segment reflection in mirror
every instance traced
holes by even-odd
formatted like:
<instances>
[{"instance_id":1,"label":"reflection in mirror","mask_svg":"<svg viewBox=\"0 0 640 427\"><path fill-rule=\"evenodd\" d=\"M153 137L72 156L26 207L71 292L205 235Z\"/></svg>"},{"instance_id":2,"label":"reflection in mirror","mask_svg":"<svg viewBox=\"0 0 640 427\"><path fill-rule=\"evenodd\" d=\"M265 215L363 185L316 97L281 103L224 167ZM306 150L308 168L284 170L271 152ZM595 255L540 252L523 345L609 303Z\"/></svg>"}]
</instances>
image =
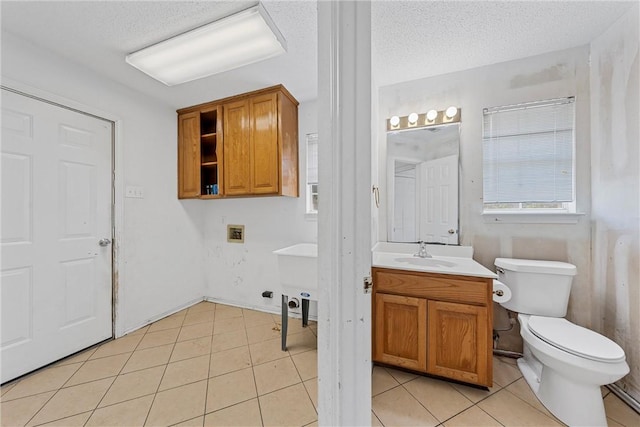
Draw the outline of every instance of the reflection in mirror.
<instances>
[{"instance_id":1,"label":"reflection in mirror","mask_svg":"<svg viewBox=\"0 0 640 427\"><path fill-rule=\"evenodd\" d=\"M458 181L459 147L459 123L388 132L387 137L387 150L388 226L388 241L397 242L416 242L420 241L445 244L458 244Z\"/></svg>"}]
</instances>

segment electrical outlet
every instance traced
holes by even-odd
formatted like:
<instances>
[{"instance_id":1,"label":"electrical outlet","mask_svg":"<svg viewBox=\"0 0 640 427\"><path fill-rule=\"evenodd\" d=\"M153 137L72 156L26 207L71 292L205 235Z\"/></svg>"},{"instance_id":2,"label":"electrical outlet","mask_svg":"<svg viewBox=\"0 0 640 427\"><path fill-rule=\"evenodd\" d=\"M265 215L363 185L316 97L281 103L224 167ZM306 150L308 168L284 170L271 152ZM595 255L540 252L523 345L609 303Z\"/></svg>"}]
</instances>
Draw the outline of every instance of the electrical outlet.
<instances>
[{"instance_id":1,"label":"electrical outlet","mask_svg":"<svg viewBox=\"0 0 640 427\"><path fill-rule=\"evenodd\" d=\"M125 197L128 198L140 198L140 199L144 198L144 192L143 187L137 186L127 186L125 192Z\"/></svg>"}]
</instances>

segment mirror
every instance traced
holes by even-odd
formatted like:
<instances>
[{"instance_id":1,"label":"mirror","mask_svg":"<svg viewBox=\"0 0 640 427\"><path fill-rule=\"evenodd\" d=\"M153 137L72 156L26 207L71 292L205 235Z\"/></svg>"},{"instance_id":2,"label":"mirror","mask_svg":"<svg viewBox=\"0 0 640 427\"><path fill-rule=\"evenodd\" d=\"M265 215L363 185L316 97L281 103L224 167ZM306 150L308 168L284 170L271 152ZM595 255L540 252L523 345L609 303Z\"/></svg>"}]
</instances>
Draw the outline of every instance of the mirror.
<instances>
[{"instance_id":1,"label":"mirror","mask_svg":"<svg viewBox=\"0 0 640 427\"><path fill-rule=\"evenodd\" d=\"M415 242L422 241L433 243L458 245L458 214L459 136L460 129L459 123L388 132L387 136L388 242Z\"/></svg>"}]
</instances>

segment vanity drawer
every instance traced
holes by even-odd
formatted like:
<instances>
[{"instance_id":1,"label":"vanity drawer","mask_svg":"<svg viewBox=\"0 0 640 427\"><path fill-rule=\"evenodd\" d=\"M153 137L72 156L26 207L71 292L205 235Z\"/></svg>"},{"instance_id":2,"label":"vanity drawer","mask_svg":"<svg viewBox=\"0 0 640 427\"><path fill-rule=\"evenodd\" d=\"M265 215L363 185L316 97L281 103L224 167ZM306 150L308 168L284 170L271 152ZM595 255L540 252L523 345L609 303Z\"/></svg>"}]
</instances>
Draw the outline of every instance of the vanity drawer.
<instances>
[{"instance_id":1,"label":"vanity drawer","mask_svg":"<svg viewBox=\"0 0 640 427\"><path fill-rule=\"evenodd\" d=\"M392 294L413 296L436 300L479 305L487 305L490 300L490 291L491 279L486 279L474 277L457 276L425 273L418 273L387 269L373 268L373 283L376 292L382 292Z\"/></svg>"}]
</instances>

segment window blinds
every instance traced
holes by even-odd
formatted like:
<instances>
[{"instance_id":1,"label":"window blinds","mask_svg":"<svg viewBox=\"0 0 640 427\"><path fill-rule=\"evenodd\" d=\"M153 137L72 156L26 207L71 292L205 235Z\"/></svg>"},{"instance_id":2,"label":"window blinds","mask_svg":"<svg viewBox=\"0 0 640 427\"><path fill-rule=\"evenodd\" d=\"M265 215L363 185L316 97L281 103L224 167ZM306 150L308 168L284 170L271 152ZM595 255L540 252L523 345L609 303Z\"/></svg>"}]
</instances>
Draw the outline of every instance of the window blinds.
<instances>
[{"instance_id":1,"label":"window blinds","mask_svg":"<svg viewBox=\"0 0 640 427\"><path fill-rule=\"evenodd\" d=\"M318 182L318 134L307 134L307 184L314 184Z\"/></svg>"},{"instance_id":2,"label":"window blinds","mask_svg":"<svg viewBox=\"0 0 640 427\"><path fill-rule=\"evenodd\" d=\"M484 109L483 138L483 171L484 203L539 203L570 202L574 200L574 97L564 99L545 101L488 109Z\"/></svg>"}]
</instances>

